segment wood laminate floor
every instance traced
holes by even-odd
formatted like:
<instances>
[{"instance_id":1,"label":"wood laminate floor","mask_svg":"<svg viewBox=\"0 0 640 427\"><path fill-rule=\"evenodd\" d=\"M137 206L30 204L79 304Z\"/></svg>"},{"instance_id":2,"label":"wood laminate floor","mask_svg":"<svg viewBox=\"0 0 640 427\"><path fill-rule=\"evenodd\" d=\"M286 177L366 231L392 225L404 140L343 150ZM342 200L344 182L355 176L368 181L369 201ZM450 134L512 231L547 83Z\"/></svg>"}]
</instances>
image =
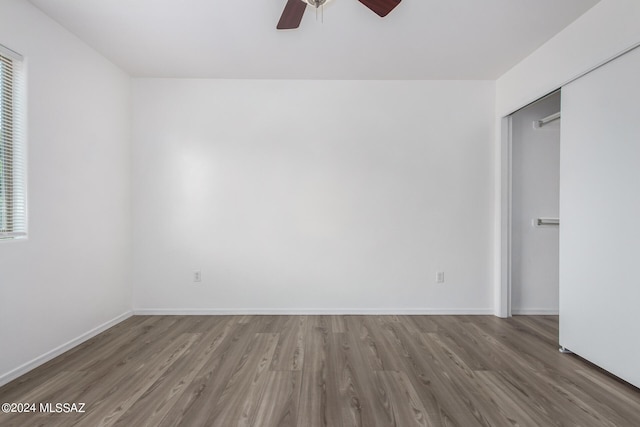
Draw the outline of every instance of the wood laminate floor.
<instances>
[{"instance_id":1,"label":"wood laminate floor","mask_svg":"<svg viewBox=\"0 0 640 427\"><path fill-rule=\"evenodd\" d=\"M489 316L134 316L1 388L0 403L85 403L84 413L44 413L0 414L0 426L223 426L298 426L302 427L451 426L640 426L640 391L573 355L558 353L558 319L554 316L532 316L501 319Z\"/></svg>"}]
</instances>

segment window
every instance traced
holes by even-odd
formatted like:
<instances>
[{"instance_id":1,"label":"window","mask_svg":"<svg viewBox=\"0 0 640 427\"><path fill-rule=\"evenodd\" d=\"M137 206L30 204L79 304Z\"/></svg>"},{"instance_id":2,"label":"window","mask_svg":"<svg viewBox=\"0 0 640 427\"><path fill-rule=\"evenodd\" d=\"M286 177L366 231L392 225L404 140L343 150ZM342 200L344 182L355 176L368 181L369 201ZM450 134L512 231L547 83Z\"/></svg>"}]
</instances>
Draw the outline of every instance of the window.
<instances>
[{"instance_id":1,"label":"window","mask_svg":"<svg viewBox=\"0 0 640 427\"><path fill-rule=\"evenodd\" d=\"M24 126L23 120L24 116L24 100L22 64L22 57L10 50L0 45L0 240L26 237L27 228L26 201Z\"/></svg>"}]
</instances>

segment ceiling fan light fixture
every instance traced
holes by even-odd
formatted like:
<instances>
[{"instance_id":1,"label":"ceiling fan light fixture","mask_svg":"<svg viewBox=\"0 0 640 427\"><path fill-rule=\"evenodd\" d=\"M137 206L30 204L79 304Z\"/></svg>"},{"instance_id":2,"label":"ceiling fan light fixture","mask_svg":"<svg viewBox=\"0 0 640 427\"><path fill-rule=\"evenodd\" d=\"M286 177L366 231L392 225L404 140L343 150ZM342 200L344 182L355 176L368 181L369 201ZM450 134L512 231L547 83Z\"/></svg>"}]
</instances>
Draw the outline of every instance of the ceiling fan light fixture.
<instances>
[{"instance_id":1,"label":"ceiling fan light fixture","mask_svg":"<svg viewBox=\"0 0 640 427\"><path fill-rule=\"evenodd\" d=\"M323 5L332 0L288 0L276 28L280 30L294 29L299 27L303 15L307 5L313 6L316 10L316 20L318 16L318 8L322 19ZM385 17L389 13L402 1L400 0L357 0L362 4L381 17Z\"/></svg>"},{"instance_id":2,"label":"ceiling fan light fixture","mask_svg":"<svg viewBox=\"0 0 640 427\"><path fill-rule=\"evenodd\" d=\"M316 20L317 21L319 16L320 16L320 20L323 24L324 5L330 1L332 0L300 0L303 2L315 8Z\"/></svg>"},{"instance_id":3,"label":"ceiling fan light fixture","mask_svg":"<svg viewBox=\"0 0 640 427\"><path fill-rule=\"evenodd\" d=\"M300 0L302 1L316 8L316 9L322 6L324 6L324 4L332 0Z\"/></svg>"}]
</instances>

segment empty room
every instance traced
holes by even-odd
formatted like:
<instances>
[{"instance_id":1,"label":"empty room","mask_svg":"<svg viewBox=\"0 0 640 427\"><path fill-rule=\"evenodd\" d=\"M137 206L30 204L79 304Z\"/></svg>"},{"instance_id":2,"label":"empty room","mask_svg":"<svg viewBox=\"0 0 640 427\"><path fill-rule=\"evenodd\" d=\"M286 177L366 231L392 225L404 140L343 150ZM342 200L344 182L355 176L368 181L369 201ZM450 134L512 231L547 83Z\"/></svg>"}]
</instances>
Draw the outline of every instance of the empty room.
<instances>
[{"instance_id":1,"label":"empty room","mask_svg":"<svg viewBox=\"0 0 640 427\"><path fill-rule=\"evenodd\" d=\"M265 0L0 0L0 426L296 426L300 427L519 426L635 427L640 425L640 123L640 0Z\"/></svg>"}]
</instances>

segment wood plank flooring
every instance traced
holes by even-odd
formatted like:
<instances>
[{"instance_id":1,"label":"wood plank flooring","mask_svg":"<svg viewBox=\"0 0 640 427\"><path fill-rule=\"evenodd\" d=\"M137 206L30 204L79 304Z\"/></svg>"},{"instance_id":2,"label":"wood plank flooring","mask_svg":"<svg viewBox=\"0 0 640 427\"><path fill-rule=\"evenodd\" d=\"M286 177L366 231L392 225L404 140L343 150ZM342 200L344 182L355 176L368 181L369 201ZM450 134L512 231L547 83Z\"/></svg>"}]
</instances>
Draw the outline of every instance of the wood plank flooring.
<instances>
[{"instance_id":1,"label":"wood plank flooring","mask_svg":"<svg viewBox=\"0 0 640 427\"><path fill-rule=\"evenodd\" d=\"M86 403L84 414L40 412L0 414L0 426L258 426L262 427L491 426L640 426L640 390L617 379L576 356L558 353L558 318L554 316L521 316L503 320L491 316L134 316L1 388L0 403Z\"/></svg>"}]
</instances>

